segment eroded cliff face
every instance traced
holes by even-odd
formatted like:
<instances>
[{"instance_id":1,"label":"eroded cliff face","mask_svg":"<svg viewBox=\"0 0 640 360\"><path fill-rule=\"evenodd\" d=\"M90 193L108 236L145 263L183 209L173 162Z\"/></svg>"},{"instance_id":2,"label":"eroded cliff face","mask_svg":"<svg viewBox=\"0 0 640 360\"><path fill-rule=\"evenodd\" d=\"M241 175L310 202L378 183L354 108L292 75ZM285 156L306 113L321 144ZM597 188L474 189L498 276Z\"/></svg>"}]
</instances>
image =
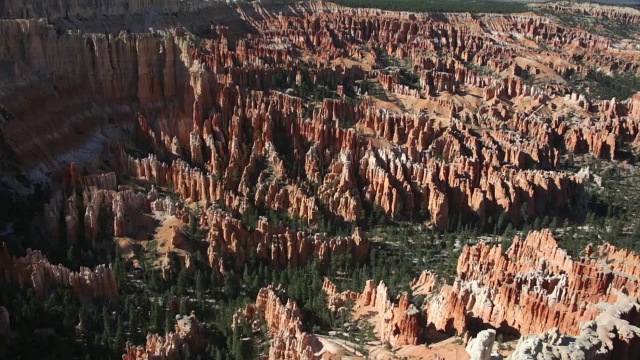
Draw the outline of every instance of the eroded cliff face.
<instances>
[{"instance_id":1,"label":"eroded cliff face","mask_svg":"<svg viewBox=\"0 0 640 360\"><path fill-rule=\"evenodd\" d=\"M247 11L241 20L256 26L258 36L235 34L225 25L210 26L203 41L178 28L148 33L61 33L43 20L4 20L0 28L9 41L0 56L11 63L3 98L9 111L22 121L8 122L3 131L31 179L39 179L74 158L82 168L97 161L101 149L134 130L136 144L156 155L136 160L124 150L114 150L119 171L163 185L174 184L185 199L220 201L237 216L262 207L316 224L326 215L348 222L360 221L372 207L391 218L406 219L423 213L437 228L447 227L453 213L480 218L502 212L515 221L525 208L528 215L562 212L569 203L578 203L583 188L579 179L555 170L561 149L607 158L615 157L618 139L628 143L637 137L635 100L590 102L572 95L561 85L533 86L522 83L523 71L543 71L508 57L515 50L496 46L481 35L483 31L477 21L456 14L447 25L426 17L398 18L394 13L369 10L337 10L329 5L257 20ZM352 83L377 78L384 89L425 102L429 115L397 114L367 99L359 105L340 99L325 99L320 106L311 108L299 97L263 91L284 77L289 87L310 82ZM535 17L516 16L485 19L483 23L490 29L540 36L540 40L561 48L580 38L588 42L578 52L612 46L576 29L564 29ZM361 43L372 43L392 56L410 58L422 88L406 93L401 76L368 69L364 64L334 65L336 60L347 55L365 61L354 49ZM458 54L463 59L505 74L500 80L476 73L455 58L434 56L436 51ZM548 115L567 94L564 113L576 109L590 113L584 124L561 114L549 121ZM483 93L484 104L461 105L454 98L461 88ZM316 61L303 70L296 51L315 55ZM99 11L119 12L119 3L113 3ZM637 68L637 59L630 57L624 67ZM31 128L50 129L35 136ZM83 4L59 4L61 10ZM352 124L356 129L346 129L339 124ZM568 71L555 66L561 77ZM527 104L511 108L507 102ZM434 36L447 41L426 41ZM334 30L324 32L321 23ZM126 10L136 13L137 4Z\"/></svg>"},{"instance_id":2,"label":"eroded cliff face","mask_svg":"<svg viewBox=\"0 0 640 360\"><path fill-rule=\"evenodd\" d=\"M561 333L574 336L580 334L582 324L595 320L602 314L604 304L615 304L629 296L634 300L638 295L638 286L636 280L637 263L636 255L617 251L609 245L602 246L598 251L586 250L587 257L574 260L560 249L547 229L540 232L531 232L524 241L517 236L506 254L502 254L500 246L491 247L481 243L464 249L459 259L457 271L458 276L453 285L445 285L424 306L426 323L440 330L455 331L460 335L472 327L493 327L504 333L513 333L522 335L542 333L556 327Z\"/></svg>"},{"instance_id":3,"label":"eroded cliff face","mask_svg":"<svg viewBox=\"0 0 640 360\"><path fill-rule=\"evenodd\" d=\"M46 18L51 21L61 18L89 19L93 18L143 15L153 11L162 14L169 14L173 13L184 14L195 12L212 7L218 7L218 1L191 0L187 1L165 0L152 2L147 0L133 1L118 0L114 1L72 1L68 0L50 1L37 0L17 1L11 0L4 3L0 10L0 18L7 19L36 18Z\"/></svg>"},{"instance_id":4,"label":"eroded cliff face","mask_svg":"<svg viewBox=\"0 0 640 360\"><path fill-rule=\"evenodd\" d=\"M70 158L83 163L97 163L105 139L122 137L132 126L131 117L137 109L145 108L154 113L161 108L167 126L187 141L192 121L191 116L198 85L191 83L191 73L198 74L197 67L193 69L187 55L188 39L178 32L165 32L161 34L135 34L122 32L109 34L89 34L75 31L61 34L44 20L31 20L0 21L0 33L7 43L0 52L0 59L10 64L2 80L2 104L18 121L8 122L3 129L5 139L17 154L24 170L32 180L42 180L45 173L56 171ZM39 129L37 137L31 129Z\"/></svg>"},{"instance_id":5,"label":"eroded cliff face","mask_svg":"<svg viewBox=\"0 0 640 360\"><path fill-rule=\"evenodd\" d=\"M594 320L579 324L579 333L573 337L561 334L555 327L540 335L523 337L518 342L514 352L507 358L514 360L537 358L568 359L580 358L585 359L631 359L637 352L640 346L640 322L637 315L640 308L640 304L635 300L622 293L618 293L618 299L614 304L602 303L598 305L601 312Z\"/></svg>"},{"instance_id":6,"label":"eroded cliff face","mask_svg":"<svg viewBox=\"0 0 640 360\"><path fill-rule=\"evenodd\" d=\"M404 294L390 302L386 287L382 281L378 287L369 280L361 293L349 290L338 292L335 285L325 278L323 286L329 308L336 312L350 302L359 313L369 313L374 315L376 335L381 342L388 341L395 349L423 342L422 334L432 329L469 338L469 333L476 337L467 344L467 351L472 358L489 359L496 334L521 336L510 359L527 359L543 357L553 359L627 359L640 345L640 325L638 297L638 274L640 262L637 254L605 244L595 249L590 246L585 249L583 257L574 259L558 246L548 229L538 232L530 232L524 240L516 237L507 252L503 254L500 246L489 246L483 243L464 247L458 262L457 275L452 286L447 284L430 271L425 271L410 283L413 296L425 295L421 317ZM490 329L475 335L480 329Z\"/></svg>"},{"instance_id":7,"label":"eroded cliff face","mask_svg":"<svg viewBox=\"0 0 640 360\"><path fill-rule=\"evenodd\" d=\"M241 317L250 322L258 321L258 317L264 319L268 330L268 336L270 340L269 359L295 360L314 359L318 359L321 357L314 355L322 349L322 344L314 335L302 331L301 317L301 313L295 302L289 299L286 304L283 304L273 287L261 288L256 299L255 305L248 305L245 309L238 312L234 317L234 324L237 324Z\"/></svg>"},{"instance_id":8,"label":"eroded cliff face","mask_svg":"<svg viewBox=\"0 0 640 360\"><path fill-rule=\"evenodd\" d=\"M337 310L349 300L353 302L356 307L370 307L377 317L376 329L378 338L382 343L389 342L390 346L398 347L408 345L414 345L418 344L419 338L419 316L420 312L414 305L410 303L407 294L400 295L395 299L390 299L387 287L382 280L377 287L371 279L367 281L361 294L350 291L338 293L335 286L326 278L323 284L323 291L328 299L328 306L334 310Z\"/></svg>"},{"instance_id":9,"label":"eroded cliff face","mask_svg":"<svg viewBox=\"0 0 640 360\"><path fill-rule=\"evenodd\" d=\"M204 233L202 252L210 266L223 274L230 267L240 271L254 254L277 270L317 260L326 266L334 256L350 255L354 262L366 262L370 241L357 225L377 213L394 220L418 219L443 230L459 219L483 221L503 214L512 221L526 216L553 215L580 208L583 192L582 178L558 169L562 153L585 154L604 159L620 158L621 149L638 142L640 94L627 99L589 100L566 84L570 76L584 76L591 67L638 74L640 58L633 50L619 56L628 44L559 25L537 15L441 15L398 13L367 9L346 9L323 3L295 5L282 12L256 4L225 8L225 15L188 28L172 26L165 15L175 12L207 13L220 4L205 1L102 1L6 1L0 8L0 35L6 41L0 52L0 102L11 117L0 130L29 180L46 181L52 186L51 200L43 207L47 235L52 243L69 245L85 240L97 248L108 238L140 240L140 218L171 219ZM609 246L588 250L586 259L573 259L560 249L547 231L516 239L507 253L483 243L463 248L454 285L445 285L427 271L411 284L415 294L431 294L423 309L415 309L405 294L391 300L384 282L368 282L362 292L337 293L330 281L324 284L330 307L337 310L349 299L377 314L376 337L397 347L419 343L421 329L429 327L461 334L473 328L496 328L503 333L538 334L554 328L574 338L614 332L611 323L626 331L609 342L597 335L610 354L635 349L636 256ZM49 264L37 250L12 259L4 248L0 258L0 280L34 287L40 297L54 286L70 286L78 296L112 298L118 296L110 266L74 271ZM265 316L271 340L270 357L281 359L314 358L318 339L301 331L299 310L293 302L283 305L273 288L265 288L243 314L248 319ZM200 334L178 320L178 330L164 338L150 334L145 348L127 347L126 359L178 357L186 346L198 348ZM176 224L168 230L171 248L186 251L189 242ZM637 17L591 7L588 12L637 24ZM347 236L326 235L321 227L336 223L350 229ZM102 33L87 23L102 16L117 19ZM133 23L157 11L159 17L125 32L118 22ZM169 253L159 261L165 277L175 269ZM537 342L557 346L564 341L553 334ZM194 271L191 254L183 255L186 269ZM408 60L401 67L387 63L393 59ZM237 31L239 21L251 31Z\"/></svg>"},{"instance_id":10,"label":"eroded cliff face","mask_svg":"<svg viewBox=\"0 0 640 360\"><path fill-rule=\"evenodd\" d=\"M58 243L62 240L71 245L75 243L81 238L95 246L100 244L99 236L106 239L106 235L121 237L134 232L139 224L131 224L132 214L151 212L151 202L157 198L157 194L153 189L147 194L126 189L119 189L117 185L116 174L112 172L85 176L81 175L73 162L64 174L63 186L44 206L44 216L49 236L52 242ZM131 229L127 229L127 224L133 225Z\"/></svg>"},{"instance_id":11,"label":"eroded cliff face","mask_svg":"<svg viewBox=\"0 0 640 360\"><path fill-rule=\"evenodd\" d=\"M61 265L53 265L38 251L27 250L26 256L20 257L11 256L4 243L0 252L0 281L7 283L14 283L19 285L32 287L39 298L44 299L49 290L58 287L70 287L75 295L84 298L98 298L108 300L118 298L118 288L111 266L99 265L93 270L82 267L78 272L74 272Z\"/></svg>"},{"instance_id":12,"label":"eroded cliff face","mask_svg":"<svg viewBox=\"0 0 640 360\"><path fill-rule=\"evenodd\" d=\"M541 352L548 352L552 358L567 358L573 350L583 352L589 359L597 353L610 359L638 346L638 322L637 317L638 305L635 300L638 296L637 271L638 262L637 255L616 249L608 244L600 247L596 250L589 248L585 250L586 257L574 260L560 249L548 230L530 233L525 240L516 237L506 254L502 254L499 246L491 247L481 243L464 249L458 262L458 276L453 285L443 285L424 305L425 325L441 330L462 333L473 327L492 327L503 333L512 333L522 335L548 333L539 338L525 336L518 346L513 359ZM575 348L566 346L565 336L575 336Z\"/></svg>"}]
</instances>

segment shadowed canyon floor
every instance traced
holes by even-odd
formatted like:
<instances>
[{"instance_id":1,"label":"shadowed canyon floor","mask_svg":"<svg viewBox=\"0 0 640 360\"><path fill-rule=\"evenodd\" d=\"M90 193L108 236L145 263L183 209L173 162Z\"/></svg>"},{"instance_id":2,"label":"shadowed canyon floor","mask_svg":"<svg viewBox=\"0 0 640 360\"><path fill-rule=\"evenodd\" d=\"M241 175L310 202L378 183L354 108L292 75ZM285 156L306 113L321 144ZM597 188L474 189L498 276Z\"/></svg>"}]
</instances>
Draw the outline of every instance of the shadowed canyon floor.
<instances>
[{"instance_id":1,"label":"shadowed canyon floor","mask_svg":"<svg viewBox=\"0 0 640 360\"><path fill-rule=\"evenodd\" d=\"M594 4L534 3L513 14L396 12L315 2L269 4L204 1L62 1L26 0L0 4L0 154L0 262L0 358L17 359L334 359L387 358L480 359L635 359L640 352L640 258L640 226L637 167L640 114L640 10Z\"/></svg>"}]
</instances>

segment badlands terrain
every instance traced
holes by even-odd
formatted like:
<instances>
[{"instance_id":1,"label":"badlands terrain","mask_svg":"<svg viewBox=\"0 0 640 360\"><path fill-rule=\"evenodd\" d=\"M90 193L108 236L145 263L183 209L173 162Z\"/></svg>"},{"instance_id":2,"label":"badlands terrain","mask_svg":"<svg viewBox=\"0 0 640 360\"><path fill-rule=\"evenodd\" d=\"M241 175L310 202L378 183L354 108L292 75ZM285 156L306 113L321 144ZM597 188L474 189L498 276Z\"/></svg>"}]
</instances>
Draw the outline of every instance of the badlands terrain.
<instances>
[{"instance_id":1,"label":"badlands terrain","mask_svg":"<svg viewBox=\"0 0 640 360\"><path fill-rule=\"evenodd\" d=\"M361 1L232 3L198 0L8 0L0 3L0 359L9 359L502 359L636 359L640 357L640 173L637 163L640 127L640 9L583 3L472 3L473 14L452 3L380 2L379 7L413 12L361 8Z\"/></svg>"}]
</instances>

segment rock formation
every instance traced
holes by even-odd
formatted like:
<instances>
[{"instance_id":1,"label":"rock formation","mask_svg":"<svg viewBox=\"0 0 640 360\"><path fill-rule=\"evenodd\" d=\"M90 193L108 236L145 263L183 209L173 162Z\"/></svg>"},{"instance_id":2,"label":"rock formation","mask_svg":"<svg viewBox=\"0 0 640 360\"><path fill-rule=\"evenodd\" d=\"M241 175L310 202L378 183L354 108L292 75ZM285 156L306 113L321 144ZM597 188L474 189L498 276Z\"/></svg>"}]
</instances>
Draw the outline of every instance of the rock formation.
<instances>
[{"instance_id":1,"label":"rock formation","mask_svg":"<svg viewBox=\"0 0 640 360\"><path fill-rule=\"evenodd\" d=\"M517 236L506 254L502 254L500 246L489 247L483 243L465 247L458 261L457 278L453 285L445 285L425 303L425 316L427 324L441 330L462 333L471 327L490 326L503 333L528 334L539 334L555 327L562 333L574 336L579 334L580 324L594 320L601 315L601 303L614 304L624 293L637 298L639 289L636 282L631 280L637 270L631 257L636 255L618 252L608 244L596 251L587 249L590 258L573 259L560 249L548 230L540 232L531 232L524 241Z\"/></svg>"},{"instance_id":2,"label":"rock formation","mask_svg":"<svg viewBox=\"0 0 640 360\"><path fill-rule=\"evenodd\" d=\"M484 330L478 333L476 337L469 341L466 347L466 350L469 356L470 360L490 360L492 352L493 345L495 340L496 332L492 329Z\"/></svg>"},{"instance_id":3,"label":"rock formation","mask_svg":"<svg viewBox=\"0 0 640 360\"><path fill-rule=\"evenodd\" d=\"M412 295L423 295L428 294L435 290L439 283L439 280L436 274L430 271L426 270L421 273L419 278L412 280L409 284L412 290Z\"/></svg>"},{"instance_id":4,"label":"rock formation","mask_svg":"<svg viewBox=\"0 0 640 360\"><path fill-rule=\"evenodd\" d=\"M137 347L127 343L125 353L122 357L123 360L178 360L183 358L188 348L194 353L199 350L202 344L202 331L201 326L193 313L189 316L176 315L176 319L175 332L169 332L164 338L157 334L147 334L146 345Z\"/></svg>"},{"instance_id":5,"label":"rock formation","mask_svg":"<svg viewBox=\"0 0 640 360\"><path fill-rule=\"evenodd\" d=\"M94 271L84 267L81 267L79 272L74 272L69 275L69 282L75 294L80 297L92 298L113 299L117 298L118 295L117 286L111 265L107 267L103 265L98 265Z\"/></svg>"},{"instance_id":6,"label":"rock formation","mask_svg":"<svg viewBox=\"0 0 640 360\"><path fill-rule=\"evenodd\" d=\"M377 288L372 280L367 281L363 290L360 294L350 291L346 291L342 293L337 293L335 286L326 278L323 284L323 292L327 295L330 308L337 309L341 306L348 300L354 301L357 306L364 307L370 307L377 314L377 321L376 328L379 340L383 342L388 342L393 346L415 345L418 343L419 331L419 310L412 304L410 304L408 296L405 294L399 295L395 301L389 298L388 290L385 284L381 281Z\"/></svg>"},{"instance_id":7,"label":"rock formation","mask_svg":"<svg viewBox=\"0 0 640 360\"><path fill-rule=\"evenodd\" d=\"M518 342L514 352L507 358L514 360L536 359L540 358L561 360L568 359L631 359L640 345L640 322L637 315L640 308L640 304L623 294L618 294L619 298L614 304L604 303L598 304L601 312L594 320L580 324L578 333L574 338L561 334L555 327L540 335L523 337Z\"/></svg>"},{"instance_id":8,"label":"rock formation","mask_svg":"<svg viewBox=\"0 0 640 360\"><path fill-rule=\"evenodd\" d=\"M87 268L81 268L79 272L73 272L61 265L52 265L40 252L28 249L24 257L11 257L4 243L0 252L0 282L13 283L34 288L36 295L40 298L44 298L48 290L57 287L71 287L74 294L80 297L90 298L113 299L118 298L118 287L111 266L100 265L93 271Z\"/></svg>"},{"instance_id":9,"label":"rock formation","mask_svg":"<svg viewBox=\"0 0 640 360\"><path fill-rule=\"evenodd\" d=\"M315 335L306 333L302 331L301 318L300 310L294 301L288 300L284 306L272 287L260 289L257 297L255 305L248 305L245 309L234 316L234 325L240 321L240 316L249 321L256 320L258 316L264 317L268 331L268 335L270 340L269 359L288 359L292 360L315 359L315 354L321 350L322 345Z\"/></svg>"},{"instance_id":10,"label":"rock formation","mask_svg":"<svg viewBox=\"0 0 640 360\"><path fill-rule=\"evenodd\" d=\"M419 323L416 329L432 327L442 331L461 334L471 329L490 328L481 332L467 344L467 352L472 359L490 359L496 333L523 335L510 359L535 359L539 358L560 359L627 359L640 342L637 299L639 294L637 281L639 257L633 253L606 244L594 249L590 246L584 251L585 257L573 259L558 247L549 230L532 232L523 240L517 236L505 255L499 246L492 247L482 243L465 247L459 259L456 278L453 285L442 283L428 270L410 284L414 295L427 294L423 307L425 323ZM327 278L322 286L330 307L334 310L352 300L357 306L373 306L377 313L379 321L376 327L381 341L390 341L392 345L408 344L399 339L407 337L387 337L389 328L395 329L392 333L399 336L407 327L403 321L396 323L393 311L383 310L380 304L387 303L383 283L377 289L370 280L361 294L349 290L339 293L331 282Z\"/></svg>"},{"instance_id":11,"label":"rock formation","mask_svg":"<svg viewBox=\"0 0 640 360\"><path fill-rule=\"evenodd\" d=\"M345 8L322 1L289 5L253 3L236 5L213 1L76 1L8 0L0 5L0 103L1 141L10 149L27 181L49 189L41 226L52 247L88 243L98 249L115 236L120 241L150 240L155 220L169 218L197 230L198 239L189 239L176 224L167 229L167 247L182 251L186 267L193 272L197 250L216 271L240 270L254 257L278 270L315 261L325 265L343 254L359 264L366 262L371 243L358 225L374 225L382 217L396 221L418 220L443 231L459 223L495 223L500 216L511 221L583 211L585 176L561 170L565 155L621 160L640 140L640 93L625 99L594 99L595 91L571 85L586 78L590 70L638 76L640 58L633 42L571 28L535 14L433 14ZM637 256L608 245L588 250L586 258L574 259L560 249L548 230L515 239L507 253L483 243L463 248L454 284L448 286L426 271L411 284L414 294L430 294L422 309L416 309L404 293L392 299L384 282L368 281L362 293L340 292L327 280L323 287L335 312L349 300L377 315L376 336L395 347L417 344L424 327L460 334L480 327L518 335L541 334L555 327L565 338L550 332L536 340L523 340L518 355L546 350L562 358L561 346L570 338L590 355L590 348L614 358L623 351L635 351L635 301L639 294ZM110 265L76 271L50 264L40 252L29 250L24 257L11 257L4 247L0 253L0 281L33 287L41 299L53 288L69 286L78 297L114 299L119 293ZM273 288L265 288L243 315L249 319L265 315L271 339L270 357L281 359L314 358L318 339L301 331L299 310L292 301L283 306ZM150 334L144 348L128 347L125 359L180 357L185 346L199 348L203 339L195 318L182 319L166 338ZM538 4L531 9L586 15L618 22L629 28L640 23L638 11L591 4ZM491 331L469 344L474 356L485 358ZM158 261L165 279L175 270L172 253Z\"/></svg>"},{"instance_id":12,"label":"rock formation","mask_svg":"<svg viewBox=\"0 0 640 360\"><path fill-rule=\"evenodd\" d=\"M271 225L263 218L258 220L257 228L252 230L246 230L242 223L223 211L211 209L207 215L204 222L210 230L207 236L210 246L208 254L211 261L219 256L230 256L239 270L249 257L250 252L255 252L259 258L269 261L275 267L284 268L288 265L302 265L316 258L322 263L327 264L332 256L350 254L355 262L362 262L368 254L369 244L358 227L351 237L338 237L330 238L323 234L306 234L302 232L286 228L282 225L276 226Z\"/></svg>"},{"instance_id":13,"label":"rock formation","mask_svg":"<svg viewBox=\"0 0 640 360\"><path fill-rule=\"evenodd\" d=\"M135 113L119 117L133 121L119 125L136 128L136 140L157 155L141 160L117 153L122 172L166 186L171 183L184 199L216 201L241 215L263 207L317 224L323 208L334 218L352 223L363 218L365 207L380 208L387 217L405 219L423 211L438 228L447 227L452 213L481 218L501 211L516 220L524 203L531 215L542 215L546 209L558 213L581 197L581 182L569 174L532 169L556 170L561 149L612 159L619 147L616 138L628 143L637 137L634 101L566 101L567 110L589 111L583 123L563 115L550 120L545 115L558 106L556 100L571 95L560 85L528 86L520 77L524 68L512 58L513 50L495 45L475 22L458 14L446 25L424 16L408 19L389 12L339 10L327 5L320 13L303 15L283 14L281 18L265 18L263 38L238 40L222 25L210 30L216 37L194 45L183 31L173 30L154 34L115 34L75 33L59 41L55 30L42 21L16 20L3 23L2 33L11 41L1 58L19 60L10 80L30 79L31 73L64 74L56 84L59 92L72 90L113 102L135 99L142 105ZM409 58L427 97L448 118L445 123L438 116L391 113L366 100L357 106L344 100L325 99L320 106L308 112L300 98L279 92L264 92L276 73L294 83L307 79L323 82L363 81L365 77L378 78L382 86L409 97L399 73L366 72L359 64L344 68L316 64L303 72L296 68L300 60L293 57L292 43L271 49L267 41L276 36L289 39L304 51L317 52L322 43L332 44L322 55L334 59L351 52L355 41L370 42L388 52L387 56ZM80 134L56 133L70 140L61 145L53 140L23 141L23 126L52 127L57 119L27 111L30 104L48 96L50 89L43 88L19 102L7 94L8 111L23 116L23 122L10 122L3 131L26 169L42 163L49 169L60 168L59 158L74 146L98 146L87 140L90 132L109 132L109 138L119 138L105 121L73 118ZM612 47L581 31L564 29L535 16L485 18L486 28L498 31L509 29L559 48L584 39L586 50ZM470 110L437 94L458 92L453 84L483 91L486 104ZM434 57L434 51L450 53L498 72L509 70L513 75L498 80L475 72L453 57ZM115 192L113 175L89 175L83 182L87 186ZM83 214L65 213L67 240L75 239ZM120 202L116 201L114 231L118 237L127 232ZM66 54L68 48L79 49L73 62L50 62L50 54ZM177 122L164 115L151 122L147 116L171 106L177 114ZM340 128L340 121L356 125L358 129L375 134L375 142L351 129ZM103 52L123 57L110 61L123 66L113 68L98 60ZM536 105L515 109L509 108L502 100L530 102ZM79 73L95 80L83 84L66 83ZM5 11L13 17L33 16L11 5ZM155 65L150 68L125 68L128 60ZM86 224L95 224L95 207L83 215ZM294 177L284 164L305 163ZM335 33L326 33L313 24L322 19ZM125 11L117 3L102 9L108 14ZM234 67L242 62L262 64L251 70ZM184 158L168 163L158 161L172 153ZM161 8L172 12L178 5L167 1ZM58 17L61 9L51 9L49 19ZM314 184L301 185L301 173ZM618 66L637 67L636 59ZM43 161L38 158L42 153L52 154ZM280 27L285 18L291 28ZM351 25L345 29L338 25L346 21ZM144 7L126 10L135 14ZM95 229L84 229L95 238ZM77 167L88 161L78 158ZM281 60L277 67L267 67Z\"/></svg>"}]
</instances>

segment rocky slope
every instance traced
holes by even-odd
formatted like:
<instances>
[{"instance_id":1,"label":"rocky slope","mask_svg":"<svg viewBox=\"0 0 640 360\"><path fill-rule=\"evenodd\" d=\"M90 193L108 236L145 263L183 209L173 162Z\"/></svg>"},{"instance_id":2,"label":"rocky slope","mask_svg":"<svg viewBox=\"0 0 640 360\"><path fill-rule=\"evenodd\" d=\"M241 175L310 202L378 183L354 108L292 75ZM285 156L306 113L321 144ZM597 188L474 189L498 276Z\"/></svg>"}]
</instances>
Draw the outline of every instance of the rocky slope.
<instances>
[{"instance_id":1,"label":"rocky slope","mask_svg":"<svg viewBox=\"0 0 640 360\"><path fill-rule=\"evenodd\" d=\"M0 4L0 145L14 153L25 187L9 181L16 191L36 193L35 182L48 198L34 220L51 246L81 245L96 254L112 245L111 240L141 246L165 240L153 264L160 267L165 281L176 270L171 253L176 253L191 275L198 256L214 274L239 273L254 258L276 271L317 261L325 267L344 255L355 265L366 264L372 243L363 229L380 220L421 222L440 230L470 224L494 224L502 218L516 223L525 218L564 216L580 219L585 203L583 178L567 171L563 163L571 155L624 162L639 143L640 93L624 98L594 99L590 90L574 85L593 71L639 75L640 54L630 41L596 35L579 28L570 28L533 14L416 14L364 9L348 9L325 3L307 3L288 6L236 5L210 1L9 1ZM420 344L427 329L460 334L494 328L500 334L522 336L513 358L524 358L545 352L553 359L584 351L586 357L616 358L637 349L638 256L609 245L586 249L582 258L569 258L547 230L516 238L508 251L482 243L462 248L454 284L445 284L429 271L411 283L413 295L427 295L423 308L417 310L406 293L392 299L384 282L367 282L362 292L341 292L327 279L323 287L330 308L338 312L349 300L375 317L377 339L398 348ZM37 249L13 258L4 247L0 255L0 282L32 287L41 299L55 287L70 287L78 297L112 300L119 296L111 265L77 271L50 264ZM275 288L264 288L240 316L252 321L262 317L267 324L271 359L313 358L322 345L317 337L302 331L300 309L290 300L284 306ZM173 359L201 346L202 336L197 319L177 318L177 329L164 338L150 334L144 347L127 346L125 359ZM640 21L635 11L623 12L608 7L580 5L577 11L635 26ZM470 351L485 359L491 336L481 332L484 337L469 344ZM7 311L0 307L0 333L9 330ZM556 11L569 11L563 4L545 5Z\"/></svg>"}]
</instances>

